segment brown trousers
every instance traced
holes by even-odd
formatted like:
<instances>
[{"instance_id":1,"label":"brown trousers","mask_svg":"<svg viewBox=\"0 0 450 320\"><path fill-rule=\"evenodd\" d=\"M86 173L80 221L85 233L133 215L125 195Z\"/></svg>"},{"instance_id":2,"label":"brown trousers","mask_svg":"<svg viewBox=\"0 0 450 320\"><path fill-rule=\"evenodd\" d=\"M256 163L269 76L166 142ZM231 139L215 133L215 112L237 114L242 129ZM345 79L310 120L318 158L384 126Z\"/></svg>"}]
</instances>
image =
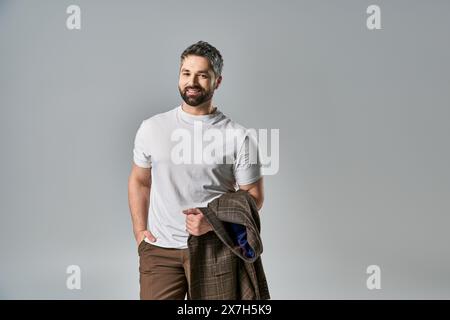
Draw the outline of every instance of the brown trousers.
<instances>
[{"instance_id":1,"label":"brown trousers","mask_svg":"<svg viewBox=\"0 0 450 320\"><path fill-rule=\"evenodd\" d=\"M166 299L176 300L181 300L188 298L189 278L189 256L188 249L182 249L164 248L150 244L144 241L139 244L138 250L139 256L140 288L140 300L161 300Z\"/></svg>"}]
</instances>

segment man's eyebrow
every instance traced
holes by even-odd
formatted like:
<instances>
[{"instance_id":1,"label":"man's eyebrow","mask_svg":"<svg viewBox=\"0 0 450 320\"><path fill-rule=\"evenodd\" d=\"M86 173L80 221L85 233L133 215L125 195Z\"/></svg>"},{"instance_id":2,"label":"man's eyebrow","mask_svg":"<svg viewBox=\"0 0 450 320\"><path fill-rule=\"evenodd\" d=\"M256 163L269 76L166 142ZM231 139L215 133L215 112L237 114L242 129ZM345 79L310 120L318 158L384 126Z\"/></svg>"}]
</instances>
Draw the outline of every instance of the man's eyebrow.
<instances>
[{"instance_id":1,"label":"man's eyebrow","mask_svg":"<svg viewBox=\"0 0 450 320\"><path fill-rule=\"evenodd\" d=\"M201 73L208 74L208 70L201 70L196 73ZM184 72L190 72L190 70L184 68L183 67L181 71Z\"/></svg>"}]
</instances>

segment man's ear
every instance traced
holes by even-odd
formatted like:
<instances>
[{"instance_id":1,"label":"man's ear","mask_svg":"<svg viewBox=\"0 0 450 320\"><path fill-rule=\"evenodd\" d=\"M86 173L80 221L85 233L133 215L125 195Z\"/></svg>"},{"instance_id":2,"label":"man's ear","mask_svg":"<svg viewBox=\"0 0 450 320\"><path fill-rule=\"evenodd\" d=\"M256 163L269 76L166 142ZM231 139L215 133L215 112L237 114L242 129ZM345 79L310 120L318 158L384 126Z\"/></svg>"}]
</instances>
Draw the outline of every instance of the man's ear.
<instances>
[{"instance_id":1,"label":"man's ear","mask_svg":"<svg viewBox=\"0 0 450 320\"><path fill-rule=\"evenodd\" d=\"M222 76L219 76L216 80L215 89L217 89L221 83L222 79Z\"/></svg>"}]
</instances>

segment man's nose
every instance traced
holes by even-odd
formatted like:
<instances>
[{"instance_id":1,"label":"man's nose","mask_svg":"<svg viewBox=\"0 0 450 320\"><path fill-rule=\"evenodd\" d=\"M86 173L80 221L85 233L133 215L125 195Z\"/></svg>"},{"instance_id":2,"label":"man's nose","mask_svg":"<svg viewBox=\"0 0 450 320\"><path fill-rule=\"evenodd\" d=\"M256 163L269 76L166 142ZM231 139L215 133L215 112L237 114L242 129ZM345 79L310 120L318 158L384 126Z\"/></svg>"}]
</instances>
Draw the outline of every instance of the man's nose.
<instances>
[{"instance_id":1,"label":"man's nose","mask_svg":"<svg viewBox=\"0 0 450 320\"><path fill-rule=\"evenodd\" d=\"M188 85L188 86L193 87L193 86L197 86L198 84L198 80L196 76L192 76L189 78Z\"/></svg>"}]
</instances>

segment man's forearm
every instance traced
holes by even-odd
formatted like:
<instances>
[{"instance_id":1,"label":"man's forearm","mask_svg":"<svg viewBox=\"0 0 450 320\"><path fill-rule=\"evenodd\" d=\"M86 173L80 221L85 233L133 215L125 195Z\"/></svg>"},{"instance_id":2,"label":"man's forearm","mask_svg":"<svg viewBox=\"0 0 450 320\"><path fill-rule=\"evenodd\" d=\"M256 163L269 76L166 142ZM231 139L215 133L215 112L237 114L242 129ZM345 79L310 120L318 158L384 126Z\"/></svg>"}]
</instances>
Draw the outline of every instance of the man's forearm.
<instances>
[{"instance_id":1,"label":"man's forearm","mask_svg":"<svg viewBox=\"0 0 450 320\"><path fill-rule=\"evenodd\" d=\"M262 193L258 193L251 189L251 190L240 189L247 191L254 200L258 211L260 211L263 205L264 199L264 197Z\"/></svg>"},{"instance_id":2,"label":"man's forearm","mask_svg":"<svg viewBox=\"0 0 450 320\"><path fill-rule=\"evenodd\" d=\"M133 231L135 235L139 232L147 229L148 215L149 202L150 194L150 187L135 182L129 184L129 204L132 220L133 227Z\"/></svg>"},{"instance_id":3,"label":"man's forearm","mask_svg":"<svg viewBox=\"0 0 450 320\"><path fill-rule=\"evenodd\" d=\"M254 197L256 196L251 195L252 197L255 201L256 206L258 210L259 211L260 211L263 205L263 200L259 198Z\"/></svg>"}]
</instances>

